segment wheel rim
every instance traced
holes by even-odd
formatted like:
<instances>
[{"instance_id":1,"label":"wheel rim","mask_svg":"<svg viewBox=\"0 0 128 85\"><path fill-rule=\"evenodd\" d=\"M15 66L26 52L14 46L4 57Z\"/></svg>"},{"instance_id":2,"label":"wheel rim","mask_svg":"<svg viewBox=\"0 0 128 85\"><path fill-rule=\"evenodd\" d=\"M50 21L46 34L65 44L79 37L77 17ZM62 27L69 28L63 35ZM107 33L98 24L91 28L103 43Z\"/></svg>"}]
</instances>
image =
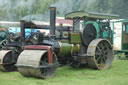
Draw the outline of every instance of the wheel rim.
<instances>
[{"instance_id":1,"label":"wheel rim","mask_svg":"<svg viewBox=\"0 0 128 85\"><path fill-rule=\"evenodd\" d=\"M92 67L98 69L106 69L110 67L112 63L113 57L113 53L111 45L109 41L107 40L101 39L97 39L93 41L92 41L89 46L88 48L88 52L87 50L88 54L89 54L93 57L88 57L88 64Z\"/></svg>"},{"instance_id":2,"label":"wheel rim","mask_svg":"<svg viewBox=\"0 0 128 85\"><path fill-rule=\"evenodd\" d=\"M109 48L108 48L106 43L101 43L101 42L97 45L95 53L95 58L97 62L98 66L99 67L103 67L104 66L106 62L105 62L107 58L107 56L109 52L108 53Z\"/></svg>"}]
</instances>

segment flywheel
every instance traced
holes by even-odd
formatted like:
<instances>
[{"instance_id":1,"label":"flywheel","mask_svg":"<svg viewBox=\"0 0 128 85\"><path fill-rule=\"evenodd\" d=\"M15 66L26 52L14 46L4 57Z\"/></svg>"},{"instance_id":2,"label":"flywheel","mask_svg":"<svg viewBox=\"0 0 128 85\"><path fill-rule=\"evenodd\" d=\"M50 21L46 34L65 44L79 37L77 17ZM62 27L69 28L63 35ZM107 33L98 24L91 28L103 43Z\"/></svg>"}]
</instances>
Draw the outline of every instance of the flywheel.
<instances>
[{"instance_id":1,"label":"flywheel","mask_svg":"<svg viewBox=\"0 0 128 85\"><path fill-rule=\"evenodd\" d=\"M87 50L87 54L89 55L87 59L88 59L88 65L93 68L100 69L107 69L111 66L113 58L113 51L111 43L107 40L105 39L96 39L92 41L89 45Z\"/></svg>"}]
</instances>

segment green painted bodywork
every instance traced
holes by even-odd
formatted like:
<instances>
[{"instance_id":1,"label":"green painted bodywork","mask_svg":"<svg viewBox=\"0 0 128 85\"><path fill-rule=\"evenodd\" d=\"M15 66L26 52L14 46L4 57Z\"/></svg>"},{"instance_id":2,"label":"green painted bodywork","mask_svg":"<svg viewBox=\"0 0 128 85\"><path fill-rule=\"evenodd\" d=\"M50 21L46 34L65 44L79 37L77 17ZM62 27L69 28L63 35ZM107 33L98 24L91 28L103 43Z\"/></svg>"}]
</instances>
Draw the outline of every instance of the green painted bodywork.
<instances>
[{"instance_id":1,"label":"green painted bodywork","mask_svg":"<svg viewBox=\"0 0 128 85\"><path fill-rule=\"evenodd\" d=\"M60 46L60 52L59 50L58 56L67 56L72 54L73 53L78 53L79 50L78 45L78 44L75 45L67 43L63 43L59 42Z\"/></svg>"},{"instance_id":2,"label":"green painted bodywork","mask_svg":"<svg viewBox=\"0 0 128 85\"><path fill-rule=\"evenodd\" d=\"M66 43L70 43L70 40L61 40L61 42Z\"/></svg>"},{"instance_id":3,"label":"green painted bodywork","mask_svg":"<svg viewBox=\"0 0 128 85\"><path fill-rule=\"evenodd\" d=\"M94 24L92 25L96 28L97 36L95 37L99 38L99 25L97 21L88 21L84 24L84 21L82 24L82 29L84 29L84 25L86 24ZM107 31L108 32L103 32L103 38L106 39L108 35L109 32ZM114 35L109 35L109 37L112 37Z\"/></svg>"},{"instance_id":4,"label":"green painted bodywork","mask_svg":"<svg viewBox=\"0 0 128 85\"><path fill-rule=\"evenodd\" d=\"M4 31L0 31L0 51L2 49L3 43L7 42L6 41L7 35L8 37L8 32Z\"/></svg>"},{"instance_id":5,"label":"green painted bodywork","mask_svg":"<svg viewBox=\"0 0 128 85\"><path fill-rule=\"evenodd\" d=\"M71 39L70 43L73 44L82 44L82 41L80 33L70 33L70 41Z\"/></svg>"},{"instance_id":6,"label":"green painted bodywork","mask_svg":"<svg viewBox=\"0 0 128 85\"><path fill-rule=\"evenodd\" d=\"M128 50L128 43L123 43L122 48L122 50Z\"/></svg>"},{"instance_id":7,"label":"green painted bodywork","mask_svg":"<svg viewBox=\"0 0 128 85\"><path fill-rule=\"evenodd\" d=\"M116 19L120 17L117 15L108 14L94 13L86 12L79 11L75 12L72 12L65 15L66 20L67 19L70 19L75 20L73 19L77 18L75 19L80 18L80 20L84 20L84 18L88 19L84 21L87 21L84 23L83 21L82 26L82 31L83 31L85 24L93 24L93 25L96 29L97 34L96 38L99 38L100 37L99 32L100 31L99 28L99 24L97 20L98 18L98 20L109 19ZM81 33L79 32L74 32L70 33L70 38L68 42L68 40L66 41L61 41L59 42L60 48L58 55L59 56L68 56L72 54L73 53L78 53L80 48L81 47L79 46L83 44L81 36ZM103 38L106 38L107 34L108 33L103 33Z\"/></svg>"},{"instance_id":8,"label":"green painted bodywork","mask_svg":"<svg viewBox=\"0 0 128 85\"><path fill-rule=\"evenodd\" d=\"M71 54L72 44L65 43L61 43L60 41L59 45L60 43L60 50L58 55L61 56L65 56Z\"/></svg>"},{"instance_id":9,"label":"green painted bodywork","mask_svg":"<svg viewBox=\"0 0 128 85\"><path fill-rule=\"evenodd\" d=\"M79 49L78 44L75 44L74 46L73 44L72 53L79 53L77 52L81 49Z\"/></svg>"},{"instance_id":10,"label":"green painted bodywork","mask_svg":"<svg viewBox=\"0 0 128 85\"><path fill-rule=\"evenodd\" d=\"M5 31L0 31L0 42L5 39L7 38L8 33Z\"/></svg>"}]
</instances>

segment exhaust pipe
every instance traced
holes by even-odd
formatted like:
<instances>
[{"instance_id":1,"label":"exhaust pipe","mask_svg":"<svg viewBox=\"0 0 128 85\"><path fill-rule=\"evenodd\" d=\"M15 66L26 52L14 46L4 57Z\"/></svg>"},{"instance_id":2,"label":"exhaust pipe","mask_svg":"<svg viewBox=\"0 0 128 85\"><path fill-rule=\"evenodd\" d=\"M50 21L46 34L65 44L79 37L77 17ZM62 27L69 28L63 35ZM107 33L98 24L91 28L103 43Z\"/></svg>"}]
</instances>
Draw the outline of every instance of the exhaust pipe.
<instances>
[{"instance_id":1,"label":"exhaust pipe","mask_svg":"<svg viewBox=\"0 0 128 85\"><path fill-rule=\"evenodd\" d=\"M25 21L24 20L20 20L21 30L21 35L20 33L21 36L21 40L23 44L25 40L25 26L24 28L25 24Z\"/></svg>"},{"instance_id":2,"label":"exhaust pipe","mask_svg":"<svg viewBox=\"0 0 128 85\"><path fill-rule=\"evenodd\" d=\"M50 39L53 39L54 41L55 37L55 33L56 25L55 27L56 23L56 8L54 7L49 7L50 13Z\"/></svg>"}]
</instances>

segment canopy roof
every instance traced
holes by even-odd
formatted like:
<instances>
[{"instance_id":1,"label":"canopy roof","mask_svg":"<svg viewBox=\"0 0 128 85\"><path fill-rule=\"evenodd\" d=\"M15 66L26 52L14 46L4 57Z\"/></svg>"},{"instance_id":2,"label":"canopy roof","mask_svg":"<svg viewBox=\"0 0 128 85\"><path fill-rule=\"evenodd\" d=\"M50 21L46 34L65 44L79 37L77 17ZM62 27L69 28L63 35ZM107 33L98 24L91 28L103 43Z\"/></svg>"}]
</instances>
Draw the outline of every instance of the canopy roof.
<instances>
[{"instance_id":1,"label":"canopy roof","mask_svg":"<svg viewBox=\"0 0 128 85\"><path fill-rule=\"evenodd\" d=\"M96 13L90 12L78 11L74 11L76 12L72 12L65 15L66 20L67 19L80 18L85 17L99 19L118 19L119 17L119 15L110 14Z\"/></svg>"},{"instance_id":2,"label":"canopy roof","mask_svg":"<svg viewBox=\"0 0 128 85\"><path fill-rule=\"evenodd\" d=\"M119 22L128 23L128 19L122 19L120 20L114 22Z\"/></svg>"}]
</instances>

